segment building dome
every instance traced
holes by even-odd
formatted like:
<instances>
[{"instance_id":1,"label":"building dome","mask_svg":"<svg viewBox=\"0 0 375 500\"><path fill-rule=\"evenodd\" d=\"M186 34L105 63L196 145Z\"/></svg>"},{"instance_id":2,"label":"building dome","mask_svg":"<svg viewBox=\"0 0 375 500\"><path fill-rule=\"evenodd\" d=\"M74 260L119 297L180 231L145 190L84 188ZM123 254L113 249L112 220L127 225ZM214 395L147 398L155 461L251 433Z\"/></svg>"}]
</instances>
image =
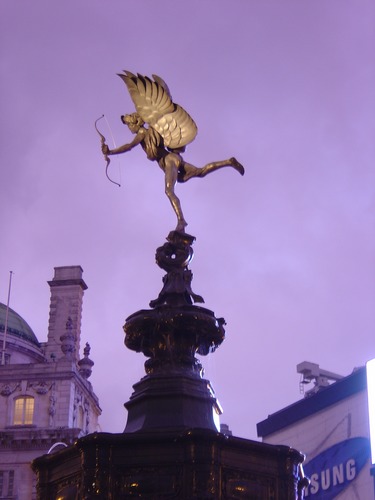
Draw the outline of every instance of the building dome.
<instances>
[{"instance_id":1,"label":"building dome","mask_svg":"<svg viewBox=\"0 0 375 500\"><path fill-rule=\"evenodd\" d=\"M7 329L7 334L21 339L25 341L29 342L38 347L40 347L38 340L31 328L23 318L13 310L9 307ZM5 329L5 325L6 311L7 308L4 304L0 303L0 332L4 333Z\"/></svg>"}]
</instances>

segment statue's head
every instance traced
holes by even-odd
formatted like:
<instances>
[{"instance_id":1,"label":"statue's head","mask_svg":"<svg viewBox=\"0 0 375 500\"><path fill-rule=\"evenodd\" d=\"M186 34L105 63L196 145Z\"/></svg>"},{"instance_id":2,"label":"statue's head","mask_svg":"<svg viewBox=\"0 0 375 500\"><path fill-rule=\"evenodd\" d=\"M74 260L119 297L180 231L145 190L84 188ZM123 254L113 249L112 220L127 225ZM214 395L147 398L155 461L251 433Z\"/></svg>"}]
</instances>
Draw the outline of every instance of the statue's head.
<instances>
[{"instance_id":1,"label":"statue's head","mask_svg":"<svg viewBox=\"0 0 375 500\"><path fill-rule=\"evenodd\" d=\"M121 121L128 126L128 127L132 133L137 133L142 126L143 126L145 122L142 119L138 113L131 113L133 114L122 115L121 117Z\"/></svg>"}]
</instances>

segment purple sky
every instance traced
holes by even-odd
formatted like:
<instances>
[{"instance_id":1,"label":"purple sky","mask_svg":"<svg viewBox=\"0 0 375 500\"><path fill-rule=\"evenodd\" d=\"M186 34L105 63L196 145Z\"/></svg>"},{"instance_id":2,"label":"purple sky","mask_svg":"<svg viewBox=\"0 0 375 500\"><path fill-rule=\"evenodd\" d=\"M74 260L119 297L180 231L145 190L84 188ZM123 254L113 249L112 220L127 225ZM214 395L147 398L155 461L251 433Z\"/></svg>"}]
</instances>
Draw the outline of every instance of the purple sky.
<instances>
[{"instance_id":1,"label":"purple sky","mask_svg":"<svg viewBox=\"0 0 375 500\"><path fill-rule=\"evenodd\" d=\"M90 342L95 365L91 379L102 406L101 426L104 431L122 432L127 418L122 405L130 396L133 384L143 376L144 357L124 348L122 327L127 316L147 306L160 293L163 271L154 264L154 253L175 226L175 216L163 191L163 175L156 163L150 163L140 149L112 160L109 174L122 184L121 190L107 181L94 120L105 113L118 146L133 137L120 122L120 115L135 110L126 88L116 73L124 69L148 75L156 73L168 83L174 99L192 115L199 128L197 139L188 147L184 159L198 166L235 155L247 168L244 179L230 168L177 187L188 223L188 232L196 236L195 256L190 267L194 274L193 291L204 296L207 307L227 320L226 341L215 354L201 360L224 409L222 420L239 436L256 439L256 423L300 398L297 364L305 360L320 364L321 368L345 375L375 356L375 150L375 3L371 0L281 0L99 1L3 0L0 5L1 133L0 220L1 224L0 301L6 303L9 271L15 271L10 306L27 320L41 342L47 339L49 288L55 266L81 264L88 287L84 300L82 343ZM111 134L103 119L99 125L112 148Z\"/></svg>"}]
</instances>

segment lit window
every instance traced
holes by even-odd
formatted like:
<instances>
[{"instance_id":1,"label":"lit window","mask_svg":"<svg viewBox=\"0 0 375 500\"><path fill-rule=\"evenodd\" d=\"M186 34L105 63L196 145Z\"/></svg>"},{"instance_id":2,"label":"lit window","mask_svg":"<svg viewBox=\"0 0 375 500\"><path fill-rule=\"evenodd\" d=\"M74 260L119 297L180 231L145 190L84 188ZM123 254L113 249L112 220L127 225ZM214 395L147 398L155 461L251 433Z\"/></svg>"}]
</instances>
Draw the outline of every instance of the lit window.
<instances>
[{"instance_id":1,"label":"lit window","mask_svg":"<svg viewBox=\"0 0 375 500\"><path fill-rule=\"evenodd\" d=\"M15 399L15 403L14 412L14 416L13 425L29 425L33 423L34 403L34 398L26 396Z\"/></svg>"}]
</instances>

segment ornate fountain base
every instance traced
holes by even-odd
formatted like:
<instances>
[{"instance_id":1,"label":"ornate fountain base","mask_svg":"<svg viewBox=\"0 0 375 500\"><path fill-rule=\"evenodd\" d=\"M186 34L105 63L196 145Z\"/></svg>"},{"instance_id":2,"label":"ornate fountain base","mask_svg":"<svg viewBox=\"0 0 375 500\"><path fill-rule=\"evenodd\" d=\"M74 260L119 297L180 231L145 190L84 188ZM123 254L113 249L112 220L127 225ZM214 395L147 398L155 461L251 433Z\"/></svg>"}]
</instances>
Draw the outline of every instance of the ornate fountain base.
<instances>
[{"instance_id":1,"label":"ornate fountain base","mask_svg":"<svg viewBox=\"0 0 375 500\"><path fill-rule=\"evenodd\" d=\"M125 343L128 348L140 352L149 358L145 364L146 376L139 382L133 386L134 392L130 399L125 405L128 411L128 420L124 433L144 431L167 430L180 431L195 428L219 431L219 416L222 411L209 381L202 378L203 370L200 362L195 357L196 353L204 355L214 351L224 339L223 319L216 319L212 311L201 307L187 305L178 307L161 306L153 310L142 310L130 316L126 321L124 328L126 334Z\"/></svg>"},{"instance_id":2,"label":"ornate fountain base","mask_svg":"<svg viewBox=\"0 0 375 500\"><path fill-rule=\"evenodd\" d=\"M221 434L207 430L194 429L183 433L160 432L150 433L116 434L96 433L80 439L71 447L34 460L33 467L38 474L38 500L106 500L110 499L123 500L136 498L148 500L163 499L190 500L295 500L303 498L303 488L306 484L300 466L304 458L302 454L286 446L275 446Z\"/></svg>"},{"instance_id":3,"label":"ornate fountain base","mask_svg":"<svg viewBox=\"0 0 375 500\"><path fill-rule=\"evenodd\" d=\"M147 376L134 386L134 392L130 399L125 405L128 411L128 419L124 433L156 431L166 431L181 432L188 429L204 429L216 431L220 431L219 416L222 412L214 393L208 380L200 380L179 376L172 378L168 376Z\"/></svg>"},{"instance_id":4,"label":"ornate fountain base","mask_svg":"<svg viewBox=\"0 0 375 500\"><path fill-rule=\"evenodd\" d=\"M216 318L213 312L205 308L192 305L192 301L203 303L203 297L193 293L191 286L192 274L187 267L193 256L192 244L195 238L189 234L173 231L168 235L167 242L156 250L156 263L167 272L163 279L163 287L157 298L149 303L153 309L139 311L128 317L124 326L125 336L125 345L130 349L144 354L148 359L145 363L146 377L133 386L134 392L130 399L125 405L128 411L128 421L124 432L128 433L160 430L179 431L196 428L218 431L221 409L209 381L202 378L203 368L195 354L206 355L212 352L224 341L224 318Z\"/></svg>"},{"instance_id":5,"label":"ornate fountain base","mask_svg":"<svg viewBox=\"0 0 375 500\"><path fill-rule=\"evenodd\" d=\"M134 392L125 406L129 412L124 434L93 434L80 439L72 447L34 460L33 467L38 474L38 500L106 499L139 499L223 500L235 499L294 500L303 498L304 479L301 464L304 458L302 454L285 446L274 446L229 436L219 433L218 417L221 410L209 381L204 379L202 366L195 354L206 355L214 351L225 340L224 319L215 317L213 312L200 306L193 306L192 302L203 302L202 297L193 293L191 287L192 273L186 268L193 255L191 247L194 237L173 230L163 246L157 249L156 258L158 265L168 272L163 279L164 286L157 299L150 302L151 310L141 310L128 317L124 326L125 344L129 349L142 353L148 358L145 364L146 376L133 386Z\"/></svg>"}]
</instances>

